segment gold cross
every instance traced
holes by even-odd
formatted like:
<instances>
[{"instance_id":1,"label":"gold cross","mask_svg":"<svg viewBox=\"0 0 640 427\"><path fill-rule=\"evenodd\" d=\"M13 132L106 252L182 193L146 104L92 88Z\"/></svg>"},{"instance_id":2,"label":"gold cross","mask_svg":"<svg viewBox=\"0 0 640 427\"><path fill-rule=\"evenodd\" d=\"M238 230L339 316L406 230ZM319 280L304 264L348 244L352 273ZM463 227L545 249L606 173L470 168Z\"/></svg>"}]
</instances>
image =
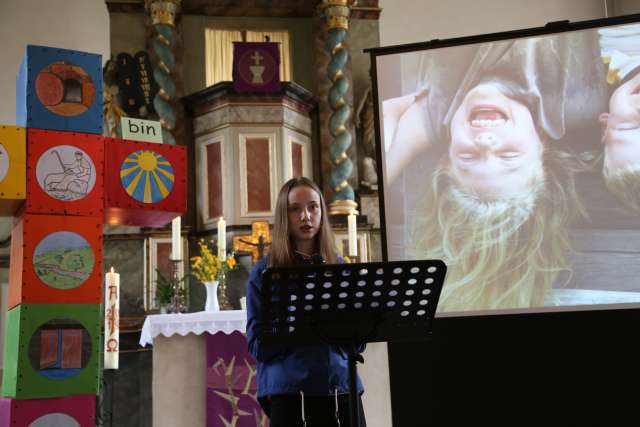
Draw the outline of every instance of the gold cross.
<instances>
[{"instance_id":1,"label":"gold cross","mask_svg":"<svg viewBox=\"0 0 640 427\"><path fill-rule=\"evenodd\" d=\"M251 253L253 262L256 262L268 253L268 248L271 243L270 231L268 222L257 221L252 223L252 233L249 235L241 235L233 237L233 250L236 252L247 252Z\"/></svg>"},{"instance_id":2,"label":"gold cross","mask_svg":"<svg viewBox=\"0 0 640 427\"><path fill-rule=\"evenodd\" d=\"M255 65L260 65L260 61L261 61L265 58L263 57L262 57L258 51L255 51L253 55L250 57L255 61Z\"/></svg>"}]
</instances>

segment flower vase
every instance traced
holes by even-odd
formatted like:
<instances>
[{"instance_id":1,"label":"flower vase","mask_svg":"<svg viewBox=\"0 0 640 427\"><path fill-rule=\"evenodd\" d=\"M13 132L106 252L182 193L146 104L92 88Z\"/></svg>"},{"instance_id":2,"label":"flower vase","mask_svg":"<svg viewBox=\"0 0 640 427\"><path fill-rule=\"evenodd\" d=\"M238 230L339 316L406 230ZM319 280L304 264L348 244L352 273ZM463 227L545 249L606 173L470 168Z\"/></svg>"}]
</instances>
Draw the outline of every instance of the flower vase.
<instances>
[{"instance_id":1,"label":"flower vase","mask_svg":"<svg viewBox=\"0 0 640 427\"><path fill-rule=\"evenodd\" d=\"M206 290L206 299L205 304L204 311L220 311L218 299L218 291L219 281L209 281L207 282L202 282Z\"/></svg>"}]
</instances>

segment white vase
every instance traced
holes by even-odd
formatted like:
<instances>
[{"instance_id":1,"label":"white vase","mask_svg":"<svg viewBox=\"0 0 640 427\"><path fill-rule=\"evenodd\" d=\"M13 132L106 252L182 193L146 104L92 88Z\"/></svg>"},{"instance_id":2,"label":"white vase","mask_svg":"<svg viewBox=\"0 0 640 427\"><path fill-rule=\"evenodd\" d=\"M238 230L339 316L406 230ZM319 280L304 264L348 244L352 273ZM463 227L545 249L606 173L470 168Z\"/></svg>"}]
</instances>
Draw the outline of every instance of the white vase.
<instances>
[{"instance_id":1,"label":"white vase","mask_svg":"<svg viewBox=\"0 0 640 427\"><path fill-rule=\"evenodd\" d=\"M202 282L206 290L206 299L205 304L204 311L220 311L217 292L219 284L219 281L212 281L208 282Z\"/></svg>"}]
</instances>

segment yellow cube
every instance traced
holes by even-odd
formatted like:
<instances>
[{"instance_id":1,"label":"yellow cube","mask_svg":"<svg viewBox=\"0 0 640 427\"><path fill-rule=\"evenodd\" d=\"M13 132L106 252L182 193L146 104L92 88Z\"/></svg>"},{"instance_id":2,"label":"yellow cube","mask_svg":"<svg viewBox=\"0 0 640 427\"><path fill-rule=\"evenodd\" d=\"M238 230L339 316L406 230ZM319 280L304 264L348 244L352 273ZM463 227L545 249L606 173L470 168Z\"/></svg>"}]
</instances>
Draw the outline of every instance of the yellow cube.
<instances>
[{"instance_id":1,"label":"yellow cube","mask_svg":"<svg viewBox=\"0 0 640 427\"><path fill-rule=\"evenodd\" d=\"M0 216L12 216L25 200L26 194L26 129L22 127L4 125L0 125Z\"/></svg>"}]
</instances>

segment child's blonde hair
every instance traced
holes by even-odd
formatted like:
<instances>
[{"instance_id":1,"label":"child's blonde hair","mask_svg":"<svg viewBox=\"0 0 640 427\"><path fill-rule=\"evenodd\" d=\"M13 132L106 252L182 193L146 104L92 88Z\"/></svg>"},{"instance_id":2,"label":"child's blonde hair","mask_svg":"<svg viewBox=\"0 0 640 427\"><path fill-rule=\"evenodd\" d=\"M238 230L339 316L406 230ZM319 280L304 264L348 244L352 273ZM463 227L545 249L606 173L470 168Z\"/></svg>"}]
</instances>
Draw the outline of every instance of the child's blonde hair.
<instances>
[{"instance_id":1,"label":"child's blonde hair","mask_svg":"<svg viewBox=\"0 0 640 427\"><path fill-rule=\"evenodd\" d=\"M442 259L448 264L448 271L438 307L438 311L449 311L520 308L541 306L560 270L569 270L567 258L570 247L567 228L574 211L587 216L575 190L574 173L578 170L573 166L570 155L553 150L544 153L544 168L532 182L528 194L503 200L485 201L466 195L464 190L456 187L449 171L448 160L444 159L434 173L431 186L413 214L413 225L410 231L413 238L408 251L411 258L433 258Z\"/></svg>"},{"instance_id":2,"label":"child's blonde hair","mask_svg":"<svg viewBox=\"0 0 640 427\"><path fill-rule=\"evenodd\" d=\"M603 174L606 186L613 195L627 207L636 213L640 213L640 164L634 164L615 170L610 169L605 161L603 169Z\"/></svg>"}]
</instances>

